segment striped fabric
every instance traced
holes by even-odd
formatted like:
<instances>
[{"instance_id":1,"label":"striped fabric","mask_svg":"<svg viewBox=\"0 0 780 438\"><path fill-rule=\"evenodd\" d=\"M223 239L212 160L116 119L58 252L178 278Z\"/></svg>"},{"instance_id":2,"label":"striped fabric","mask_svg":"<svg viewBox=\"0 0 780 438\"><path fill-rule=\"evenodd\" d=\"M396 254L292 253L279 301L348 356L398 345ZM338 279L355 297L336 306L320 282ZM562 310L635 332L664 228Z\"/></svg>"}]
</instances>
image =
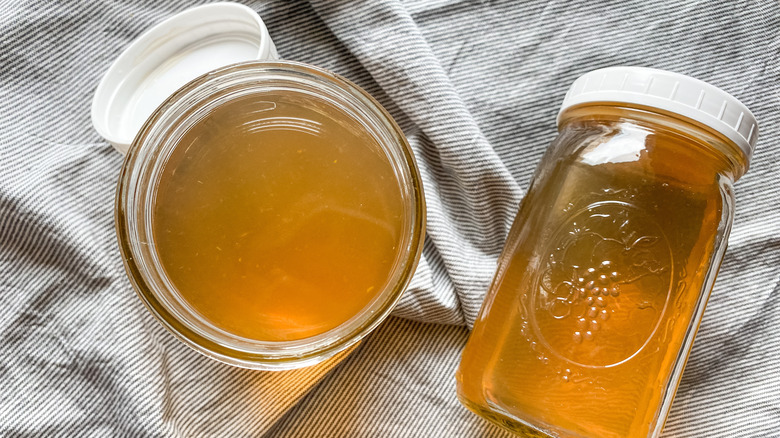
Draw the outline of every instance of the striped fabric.
<instances>
[{"instance_id":1,"label":"striped fabric","mask_svg":"<svg viewBox=\"0 0 780 438\"><path fill-rule=\"evenodd\" d=\"M93 91L109 64L129 42L154 23L200 2L139 0L116 2L3 0L0 9L0 436L504 437L508 435L466 411L455 399L453 374L516 209L538 160L555 133L555 114L569 84L585 71L616 64L644 65L692 75L730 91L750 107L760 120L761 138L750 172L736 185L738 209L728 251L664 434L668 437L780 437L780 112L779 102L780 6L772 1L593 2L412 0L313 2L247 1L264 19L282 57L328 68L362 85L388 109L403 128L416 153L424 181L428 205L428 234L420 267L394 315L358 347L318 367L283 373L252 372L219 364L188 349L161 328L138 301L123 271L113 230L113 198L121 157L92 130L88 112Z\"/></svg>"}]
</instances>

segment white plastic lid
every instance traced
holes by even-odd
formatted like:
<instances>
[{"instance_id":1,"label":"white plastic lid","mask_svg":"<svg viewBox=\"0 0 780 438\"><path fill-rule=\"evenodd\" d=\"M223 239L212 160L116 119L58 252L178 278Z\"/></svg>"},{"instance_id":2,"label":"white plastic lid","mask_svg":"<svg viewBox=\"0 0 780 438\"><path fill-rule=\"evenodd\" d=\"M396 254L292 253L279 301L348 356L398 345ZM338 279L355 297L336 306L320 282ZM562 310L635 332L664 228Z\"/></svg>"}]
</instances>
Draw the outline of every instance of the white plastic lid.
<instances>
[{"instance_id":1,"label":"white plastic lid","mask_svg":"<svg viewBox=\"0 0 780 438\"><path fill-rule=\"evenodd\" d=\"M205 73L230 64L252 60L279 59L275 47L261 18L250 7L230 2L203 5L190 9L169 18L148 30L126 48L110 67L97 88L92 104L91 116L94 128L121 153L125 153L143 124L159 105L183 85Z\"/></svg>"},{"instance_id":2,"label":"white plastic lid","mask_svg":"<svg viewBox=\"0 0 780 438\"><path fill-rule=\"evenodd\" d=\"M558 116L559 124L563 111L576 105L599 102L610 102L635 104L671 112L701 123L721 133L740 147L749 163L758 137L758 127L756 118L747 107L725 91L702 81L680 74L651 68L621 66L596 70L585 74L575 80L565 97Z\"/></svg>"}]
</instances>

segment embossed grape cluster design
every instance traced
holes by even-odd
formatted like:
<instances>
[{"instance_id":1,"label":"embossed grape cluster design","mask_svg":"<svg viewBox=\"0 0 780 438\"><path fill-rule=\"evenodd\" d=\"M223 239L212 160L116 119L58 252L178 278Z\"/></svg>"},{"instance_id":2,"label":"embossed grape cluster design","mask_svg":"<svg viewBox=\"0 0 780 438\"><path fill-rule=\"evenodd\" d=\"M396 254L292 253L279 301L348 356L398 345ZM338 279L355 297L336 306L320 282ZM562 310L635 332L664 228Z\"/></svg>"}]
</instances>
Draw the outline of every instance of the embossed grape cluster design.
<instances>
[{"instance_id":1,"label":"embossed grape cluster design","mask_svg":"<svg viewBox=\"0 0 780 438\"><path fill-rule=\"evenodd\" d=\"M620 293L620 274L612 269L610 261L605 260L596 268L590 267L582 273L574 272L576 276L570 284L570 297L566 298L569 304L576 302L580 297L584 297L587 307L581 314L577 315L576 325L578 330L573 333L572 340L576 343L580 343L584 340L591 340L594 333L601 328L601 321L606 321L610 315L607 300L607 296L618 297Z\"/></svg>"},{"instance_id":2,"label":"embossed grape cluster design","mask_svg":"<svg viewBox=\"0 0 780 438\"><path fill-rule=\"evenodd\" d=\"M592 340L613 311L609 302L620 296L621 286L633 282L646 275L653 275L664 271L665 267L655 266L653 258L631 263L627 266L632 271L628 278L624 278L611 260L602 259L600 262L589 267L562 264L562 260L558 260L576 242L587 237L597 238L598 242L592 249L593 260L599 252L598 245L610 242L619 246L622 250L623 256L645 251L657 242L657 237L641 235L629 230L630 220L624 212L616 217L612 217L611 221L617 229L619 238L606 237L574 222L569 232L569 241L558 249L559 254L551 254L549 265L550 269L569 269L570 274L567 279L548 289L550 299L547 304L547 309L553 318L562 319L572 316L576 317L576 327L571 336L571 340L576 344ZM577 314L571 315L576 304Z\"/></svg>"}]
</instances>

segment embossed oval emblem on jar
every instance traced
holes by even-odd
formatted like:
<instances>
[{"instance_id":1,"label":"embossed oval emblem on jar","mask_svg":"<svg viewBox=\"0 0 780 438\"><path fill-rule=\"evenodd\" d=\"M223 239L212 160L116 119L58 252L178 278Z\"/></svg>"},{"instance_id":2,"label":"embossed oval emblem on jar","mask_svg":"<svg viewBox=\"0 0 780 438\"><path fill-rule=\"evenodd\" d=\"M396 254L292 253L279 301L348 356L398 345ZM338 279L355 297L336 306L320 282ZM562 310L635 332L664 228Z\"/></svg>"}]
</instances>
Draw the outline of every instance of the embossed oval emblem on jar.
<instances>
[{"instance_id":1,"label":"embossed oval emblem on jar","mask_svg":"<svg viewBox=\"0 0 780 438\"><path fill-rule=\"evenodd\" d=\"M532 323L539 338L554 354L577 365L588 367L605 367L619 364L639 353L653 336L667 307L673 279L671 250L668 240L659 226L650 216L632 205L622 202L599 202L576 212L551 236L549 246L534 288Z\"/></svg>"}]
</instances>

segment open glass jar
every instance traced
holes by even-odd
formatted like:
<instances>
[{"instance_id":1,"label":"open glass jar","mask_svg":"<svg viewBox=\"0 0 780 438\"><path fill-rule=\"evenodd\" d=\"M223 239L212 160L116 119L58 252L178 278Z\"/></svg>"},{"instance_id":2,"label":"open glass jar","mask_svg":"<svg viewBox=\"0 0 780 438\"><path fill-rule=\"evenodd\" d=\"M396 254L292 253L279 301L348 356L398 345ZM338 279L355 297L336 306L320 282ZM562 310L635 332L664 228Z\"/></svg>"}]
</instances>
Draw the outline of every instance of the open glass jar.
<instances>
[{"instance_id":1,"label":"open glass jar","mask_svg":"<svg viewBox=\"0 0 780 438\"><path fill-rule=\"evenodd\" d=\"M381 106L363 90L343 78L313 66L291 62L250 62L221 68L193 80L166 100L149 118L133 142L123 165L116 200L116 221L119 244L130 280L146 305L165 327L198 352L230 364L254 369L289 369L315 364L354 344L383 320L396 304L416 268L423 242L426 207L414 156L399 127ZM339 314L325 323L303 321L297 316L325 314L331 309ZM281 329L274 333L251 325L274 320ZM349 282L360 274L369 279L366 284ZM264 313L264 305L274 308L285 315ZM353 299L355 287L363 287L358 302ZM254 233L260 235L250 244L243 240ZM360 273L362 265L374 267L372 272ZM317 254L310 266L304 266L310 255ZM328 178L339 180L341 185L331 186ZM344 265L349 261L362 260L361 264ZM341 293L340 284L352 288ZM236 256L226 262L226 253Z\"/></svg>"},{"instance_id":2,"label":"open glass jar","mask_svg":"<svg viewBox=\"0 0 780 438\"><path fill-rule=\"evenodd\" d=\"M459 399L474 412L525 436L584 437L658 437L662 429L726 247L734 213L733 183L746 172L757 135L756 120L747 108L730 95L710 85L682 75L647 68L617 67L590 72L574 82L559 113L559 135L543 157L511 230L494 279L465 350L457 375Z\"/></svg>"}]
</instances>

